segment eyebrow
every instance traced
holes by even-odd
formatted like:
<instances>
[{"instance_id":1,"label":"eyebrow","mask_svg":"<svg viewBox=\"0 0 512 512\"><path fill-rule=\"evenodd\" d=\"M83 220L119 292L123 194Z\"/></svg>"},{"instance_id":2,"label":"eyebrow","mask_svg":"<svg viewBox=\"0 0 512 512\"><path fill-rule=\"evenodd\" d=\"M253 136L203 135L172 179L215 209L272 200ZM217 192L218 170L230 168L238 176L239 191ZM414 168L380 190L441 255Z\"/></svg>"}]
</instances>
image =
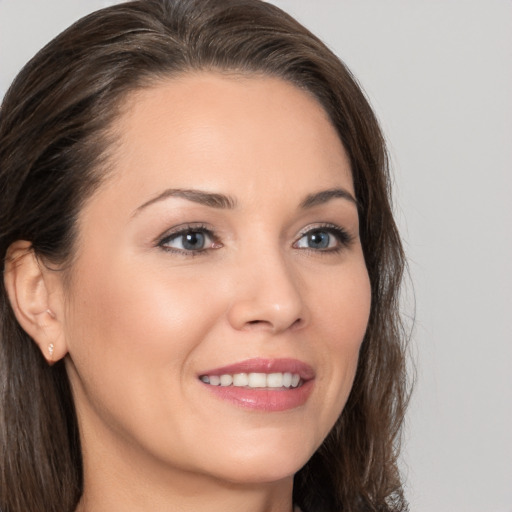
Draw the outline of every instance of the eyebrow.
<instances>
[{"instance_id":1,"label":"eyebrow","mask_svg":"<svg viewBox=\"0 0 512 512\"><path fill-rule=\"evenodd\" d=\"M224 209L233 209L236 205L236 200L229 196L222 194L203 191L195 189L168 189L157 196L144 203L135 210L134 215L138 214L140 211L153 204L164 200L171 197L176 197L181 198L213 208Z\"/></svg>"},{"instance_id":2,"label":"eyebrow","mask_svg":"<svg viewBox=\"0 0 512 512\"><path fill-rule=\"evenodd\" d=\"M335 189L330 189L311 194L308 195L302 202L300 206L302 209L306 209L323 204L335 198L339 198L347 200L351 202L357 206L357 201L353 195L345 189L339 188L333 188Z\"/></svg>"},{"instance_id":3,"label":"eyebrow","mask_svg":"<svg viewBox=\"0 0 512 512\"><path fill-rule=\"evenodd\" d=\"M210 207L220 209L234 209L237 204L236 199L226 195L218 193L214 193L193 189L177 189L171 188L164 191L155 197L144 203L135 210L134 215L136 215L142 210L153 204L164 200L171 197L178 197ZM357 206L357 201L350 192L341 188L334 188L310 194L301 202L300 209L308 209L325 203L333 199L338 198L348 200Z\"/></svg>"}]
</instances>

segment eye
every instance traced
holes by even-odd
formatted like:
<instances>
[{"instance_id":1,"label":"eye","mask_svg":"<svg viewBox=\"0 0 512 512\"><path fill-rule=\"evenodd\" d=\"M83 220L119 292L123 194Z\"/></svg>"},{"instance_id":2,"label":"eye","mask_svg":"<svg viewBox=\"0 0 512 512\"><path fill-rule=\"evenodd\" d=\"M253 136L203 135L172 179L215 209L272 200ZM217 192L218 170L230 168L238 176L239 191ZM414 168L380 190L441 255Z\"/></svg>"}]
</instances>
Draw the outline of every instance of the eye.
<instances>
[{"instance_id":1,"label":"eye","mask_svg":"<svg viewBox=\"0 0 512 512\"><path fill-rule=\"evenodd\" d=\"M189 227L166 236L157 244L164 249L170 251L180 252L184 253L189 252L193 252L198 253L213 248L219 247L221 245L215 243L213 235L211 231L205 228Z\"/></svg>"},{"instance_id":2,"label":"eye","mask_svg":"<svg viewBox=\"0 0 512 512\"><path fill-rule=\"evenodd\" d=\"M322 251L333 251L338 250L347 245L350 241L350 235L344 230L337 226L326 226L324 227L316 227L307 231L295 242L294 247L302 249L306 249Z\"/></svg>"}]
</instances>

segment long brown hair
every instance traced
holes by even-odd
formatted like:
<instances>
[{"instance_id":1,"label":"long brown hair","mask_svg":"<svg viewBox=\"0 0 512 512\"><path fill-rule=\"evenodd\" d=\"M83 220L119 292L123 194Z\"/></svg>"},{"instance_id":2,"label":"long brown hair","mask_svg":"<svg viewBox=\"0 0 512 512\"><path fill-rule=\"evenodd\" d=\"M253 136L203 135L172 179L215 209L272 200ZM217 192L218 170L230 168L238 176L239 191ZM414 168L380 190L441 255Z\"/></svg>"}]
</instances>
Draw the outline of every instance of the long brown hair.
<instances>
[{"instance_id":1,"label":"long brown hair","mask_svg":"<svg viewBox=\"0 0 512 512\"><path fill-rule=\"evenodd\" d=\"M362 91L345 65L315 36L278 8L260 0L140 0L107 8L83 18L43 48L21 71L4 98L0 113L0 252L4 265L8 247L16 240L28 240L41 261L65 264L73 257L75 221L81 206L105 177L110 140L109 131L127 94L158 80L192 70L227 70L247 74L256 73L280 77L313 94L327 111L349 156L359 209L361 238L372 290L371 313L353 388L342 414L323 444L294 478L294 501L306 512L335 511L403 511L407 509L397 468L400 429L407 400L404 360L404 338L398 313L398 292L405 260L390 204L390 182L385 146L378 123ZM1 512L72 512L82 493L82 469L78 427L67 377L62 362L49 367L33 342L16 321L2 281L0 288L0 506Z\"/></svg>"}]
</instances>

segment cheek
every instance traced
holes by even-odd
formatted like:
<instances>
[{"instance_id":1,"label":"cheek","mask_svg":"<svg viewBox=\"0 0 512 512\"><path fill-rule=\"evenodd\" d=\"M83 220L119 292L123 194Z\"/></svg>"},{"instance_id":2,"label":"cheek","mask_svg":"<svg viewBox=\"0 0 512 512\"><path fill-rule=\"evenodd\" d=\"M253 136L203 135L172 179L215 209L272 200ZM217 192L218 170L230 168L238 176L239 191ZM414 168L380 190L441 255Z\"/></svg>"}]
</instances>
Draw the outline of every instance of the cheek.
<instances>
[{"instance_id":1,"label":"cheek","mask_svg":"<svg viewBox=\"0 0 512 512\"><path fill-rule=\"evenodd\" d=\"M371 303L371 288L368 273L364 262L361 258L342 268L339 273L324 281L325 286L319 293L315 302L315 312L333 351L358 351L367 327Z\"/></svg>"},{"instance_id":2,"label":"cheek","mask_svg":"<svg viewBox=\"0 0 512 512\"><path fill-rule=\"evenodd\" d=\"M167 347L178 339L187 339L187 334L201 328L201 324L197 321L200 316L207 324L207 316L215 316L215 302L210 287L205 286L201 280L188 279L185 272L182 278L178 273L150 264L125 263L121 260L114 265L94 264L77 271L78 275L88 276L76 284L73 296L79 297L80 303L75 304L71 312L74 323L82 325L90 336L91 329L96 332L95 336L108 340L104 348L117 343L126 348L130 345L132 350L142 351L151 344L164 343Z\"/></svg>"},{"instance_id":3,"label":"cheek","mask_svg":"<svg viewBox=\"0 0 512 512\"><path fill-rule=\"evenodd\" d=\"M184 447L194 445L185 441L196 424L201 424L194 409L191 373L202 343L207 339L223 309L211 284L182 273L172 272L156 265L124 265L118 259L117 264L100 270L100 266L84 269L81 275L89 277L78 282L74 297L81 297L70 309L69 339L70 363L68 370L82 430L88 439L101 437L106 444L113 436L134 440L155 457L168 456L184 465L189 463L190 454Z\"/></svg>"},{"instance_id":4,"label":"cheek","mask_svg":"<svg viewBox=\"0 0 512 512\"><path fill-rule=\"evenodd\" d=\"M324 373L322 379L333 407L329 410L324 408L324 413L330 414L331 418L328 423L334 423L343 408L351 390L356 371L360 349L367 327L371 304L371 291L368 273L362 261L344 269L337 279L332 279L322 295L317 301L316 310L316 315L321 326L321 337L325 341L323 365L330 370Z\"/></svg>"},{"instance_id":5,"label":"cheek","mask_svg":"<svg viewBox=\"0 0 512 512\"><path fill-rule=\"evenodd\" d=\"M162 404L156 402L165 395L154 391L164 389L167 404L172 395L180 396L180 378L187 370L193 361L195 350L205 338L222 309L214 299L213 292L200 281L183 278L153 269L145 269L139 265L124 265L118 261L116 266L108 266L102 271L98 265L94 273L90 267L80 269L87 279L79 279L71 296L80 297L70 308L67 336L70 355L90 403L105 409L131 410L131 407L119 407L131 397L134 402L153 404L153 411L161 410Z\"/></svg>"}]
</instances>

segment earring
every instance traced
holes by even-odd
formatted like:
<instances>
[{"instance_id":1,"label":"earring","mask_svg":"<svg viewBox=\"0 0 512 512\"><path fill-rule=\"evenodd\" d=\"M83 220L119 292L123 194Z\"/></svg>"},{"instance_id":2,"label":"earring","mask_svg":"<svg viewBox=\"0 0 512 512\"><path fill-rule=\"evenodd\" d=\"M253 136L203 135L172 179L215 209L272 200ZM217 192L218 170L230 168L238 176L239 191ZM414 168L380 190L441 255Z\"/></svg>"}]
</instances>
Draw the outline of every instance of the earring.
<instances>
[{"instance_id":1,"label":"earring","mask_svg":"<svg viewBox=\"0 0 512 512\"><path fill-rule=\"evenodd\" d=\"M54 350L54 346L53 343L50 343L48 346L48 350L50 358L51 359L52 359Z\"/></svg>"}]
</instances>

